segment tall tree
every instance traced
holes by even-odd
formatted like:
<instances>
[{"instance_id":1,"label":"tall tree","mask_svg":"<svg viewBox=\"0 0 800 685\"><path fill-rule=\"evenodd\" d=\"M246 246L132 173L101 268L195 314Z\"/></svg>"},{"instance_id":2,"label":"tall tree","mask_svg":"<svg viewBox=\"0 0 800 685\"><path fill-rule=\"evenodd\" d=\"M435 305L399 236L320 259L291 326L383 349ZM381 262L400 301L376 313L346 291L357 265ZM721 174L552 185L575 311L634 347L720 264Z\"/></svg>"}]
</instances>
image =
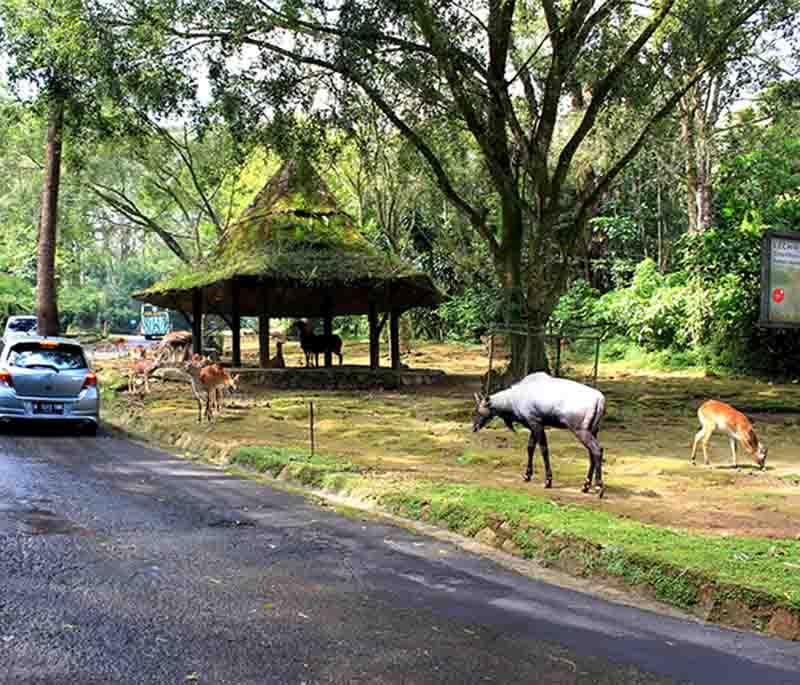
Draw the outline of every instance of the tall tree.
<instances>
[{"instance_id":1,"label":"tall tree","mask_svg":"<svg viewBox=\"0 0 800 685\"><path fill-rule=\"evenodd\" d=\"M656 127L700 79L732 58L740 33L760 31L772 16L793 17L792 0L720 0L694 54L680 42L681 60L668 70L663 67L685 23L697 20L696 2L671 0L633 4L616 0L541 0L437 1L354 0L335 6L321 0L269 4L257 1L195 0L184 3L145 3L125 8L115 21L125 29L159 18L161 30L175 38L184 50L201 43L211 61L211 76L220 91L237 93L258 110L280 112L297 106L337 116L337 107L355 87L368 97L427 162L442 193L469 221L488 248L507 295L506 317L512 322L524 318L534 330L544 327L565 285L578 242L602 195ZM470 134L492 192L470 196L460 187L430 131L444 119ZM586 152L599 120L621 107L629 111L632 131L602 164L586 166ZM528 357L534 369L547 363L540 343ZM567 98L578 104L577 111L562 106ZM168 48L173 55L180 49L173 41Z\"/></svg>"},{"instance_id":2,"label":"tall tree","mask_svg":"<svg viewBox=\"0 0 800 685\"><path fill-rule=\"evenodd\" d=\"M3 28L0 45L8 59L10 80L24 92L31 88L37 92L37 104L48 120L38 236L37 295L38 330L44 335L56 335L59 330L55 268L57 237L58 199L60 183L65 111L74 91L79 91L81 74L90 64L86 61L92 51L87 39L89 33L81 15L81 2L74 0L58 0L45 6L29 0L3 0L0 4L0 20Z\"/></svg>"},{"instance_id":3,"label":"tall tree","mask_svg":"<svg viewBox=\"0 0 800 685\"><path fill-rule=\"evenodd\" d=\"M56 262L59 188L62 175L62 154L66 131L101 132L107 136L133 126L141 110L155 109L159 114L175 109L177 100L186 96L186 91L176 95L177 85L185 82L176 78L167 61L153 69L152 56L140 52L145 39L127 41L124 54L115 44L102 20L102 4L87 0L51 0L43 4L37 0L0 0L0 46L9 80L19 95L46 117L48 126L38 238L37 311L39 332L49 335L57 334L59 329L56 281Z\"/></svg>"}]
</instances>

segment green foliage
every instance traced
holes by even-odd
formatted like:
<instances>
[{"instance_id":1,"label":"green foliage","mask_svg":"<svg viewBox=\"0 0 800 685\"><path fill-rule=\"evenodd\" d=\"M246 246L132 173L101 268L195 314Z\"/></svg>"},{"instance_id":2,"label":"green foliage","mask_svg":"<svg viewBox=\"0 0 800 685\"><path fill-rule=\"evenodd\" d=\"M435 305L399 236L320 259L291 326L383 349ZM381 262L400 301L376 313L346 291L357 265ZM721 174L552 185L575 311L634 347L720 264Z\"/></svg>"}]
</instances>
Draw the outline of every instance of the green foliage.
<instances>
[{"instance_id":1,"label":"green foliage","mask_svg":"<svg viewBox=\"0 0 800 685\"><path fill-rule=\"evenodd\" d=\"M489 329L491 324L501 320L501 304L503 300L502 293L490 283L484 286L474 286L466 288L463 292L452 296L439 307L439 315L446 328L449 337L458 340L474 340Z\"/></svg>"},{"instance_id":2,"label":"green foliage","mask_svg":"<svg viewBox=\"0 0 800 685\"><path fill-rule=\"evenodd\" d=\"M684 348L690 341L686 336L686 318L687 290L679 276L666 277L659 273L655 263L650 259L645 259L636 268L631 285L608 293L598 300L595 307L595 319L607 327L610 334L622 336L646 350L660 349L673 347Z\"/></svg>"},{"instance_id":3,"label":"green foliage","mask_svg":"<svg viewBox=\"0 0 800 685\"><path fill-rule=\"evenodd\" d=\"M577 279L570 286L566 293L562 296L551 317L551 323L554 329L560 329L574 325L580 326L598 323L599 313L598 308L600 293L595 289L584 279Z\"/></svg>"},{"instance_id":4,"label":"green foliage","mask_svg":"<svg viewBox=\"0 0 800 685\"><path fill-rule=\"evenodd\" d=\"M33 311L34 295L32 287L22 279L0 273L0 324L4 325L5 320L8 316L16 314L25 314Z\"/></svg>"}]
</instances>

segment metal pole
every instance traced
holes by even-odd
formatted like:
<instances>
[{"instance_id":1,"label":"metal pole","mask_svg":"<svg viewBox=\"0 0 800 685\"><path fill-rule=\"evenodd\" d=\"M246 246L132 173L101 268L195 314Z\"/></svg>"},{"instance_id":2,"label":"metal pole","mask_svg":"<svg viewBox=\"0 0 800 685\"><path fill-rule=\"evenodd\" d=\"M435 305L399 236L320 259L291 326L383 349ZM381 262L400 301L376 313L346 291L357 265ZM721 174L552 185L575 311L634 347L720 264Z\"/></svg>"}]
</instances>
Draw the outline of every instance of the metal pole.
<instances>
[{"instance_id":1,"label":"metal pole","mask_svg":"<svg viewBox=\"0 0 800 685\"><path fill-rule=\"evenodd\" d=\"M310 434L311 456L313 457L315 453L315 438L314 405L313 401L309 401L309 422Z\"/></svg>"},{"instance_id":2,"label":"metal pole","mask_svg":"<svg viewBox=\"0 0 800 685\"><path fill-rule=\"evenodd\" d=\"M486 383L485 392L487 395L490 394L491 386L491 377L493 361L494 351L494 334L493 331L490 335L489 346L489 363Z\"/></svg>"}]
</instances>

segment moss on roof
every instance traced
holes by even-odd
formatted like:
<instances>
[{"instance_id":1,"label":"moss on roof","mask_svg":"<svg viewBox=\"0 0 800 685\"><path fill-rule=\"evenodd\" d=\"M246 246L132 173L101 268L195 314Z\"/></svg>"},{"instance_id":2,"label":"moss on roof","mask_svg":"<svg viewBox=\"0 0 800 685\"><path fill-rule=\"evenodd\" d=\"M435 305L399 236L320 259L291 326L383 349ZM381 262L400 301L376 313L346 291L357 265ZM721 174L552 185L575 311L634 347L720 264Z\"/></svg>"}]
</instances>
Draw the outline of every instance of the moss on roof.
<instances>
[{"instance_id":1,"label":"moss on roof","mask_svg":"<svg viewBox=\"0 0 800 685\"><path fill-rule=\"evenodd\" d=\"M148 296L206 286L236 277L259 277L272 280L298 283L305 286L343 285L410 278L429 281L428 277L399 260L380 253L363 236L350 216L339 209L334 198L322 180L309 164L291 160L286 162L259 193L237 222L229 227L212 255L201 262L187 266L144 291L134 294L137 299L147 300ZM430 289L436 291L431 282Z\"/></svg>"}]
</instances>

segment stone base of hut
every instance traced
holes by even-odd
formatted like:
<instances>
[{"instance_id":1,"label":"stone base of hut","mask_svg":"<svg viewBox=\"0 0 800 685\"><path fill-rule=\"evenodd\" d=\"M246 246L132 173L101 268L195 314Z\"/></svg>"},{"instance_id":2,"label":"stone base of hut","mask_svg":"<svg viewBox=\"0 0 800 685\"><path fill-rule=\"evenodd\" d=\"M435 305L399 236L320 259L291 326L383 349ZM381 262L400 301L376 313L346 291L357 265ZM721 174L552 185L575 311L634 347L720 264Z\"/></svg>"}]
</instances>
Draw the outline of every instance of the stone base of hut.
<instances>
[{"instance_id":1,"label":"stone base of hut","mask_svg":"<svg viewBox=\"0 0 800 685\"><path fill-rule=\"evenodd\" d=\"M435 384L444 378L446 372L435 369L403 369L398 371L387 368L371 369L366 367L348 366L336 366L327 368L306 368L302 367L278 369L244 368L231 368L228 372L240 374L241 383L245 384L282 389L312 389L335 390L381 389L392 390L406 387Z\"/></svg>"}]
</instances>

